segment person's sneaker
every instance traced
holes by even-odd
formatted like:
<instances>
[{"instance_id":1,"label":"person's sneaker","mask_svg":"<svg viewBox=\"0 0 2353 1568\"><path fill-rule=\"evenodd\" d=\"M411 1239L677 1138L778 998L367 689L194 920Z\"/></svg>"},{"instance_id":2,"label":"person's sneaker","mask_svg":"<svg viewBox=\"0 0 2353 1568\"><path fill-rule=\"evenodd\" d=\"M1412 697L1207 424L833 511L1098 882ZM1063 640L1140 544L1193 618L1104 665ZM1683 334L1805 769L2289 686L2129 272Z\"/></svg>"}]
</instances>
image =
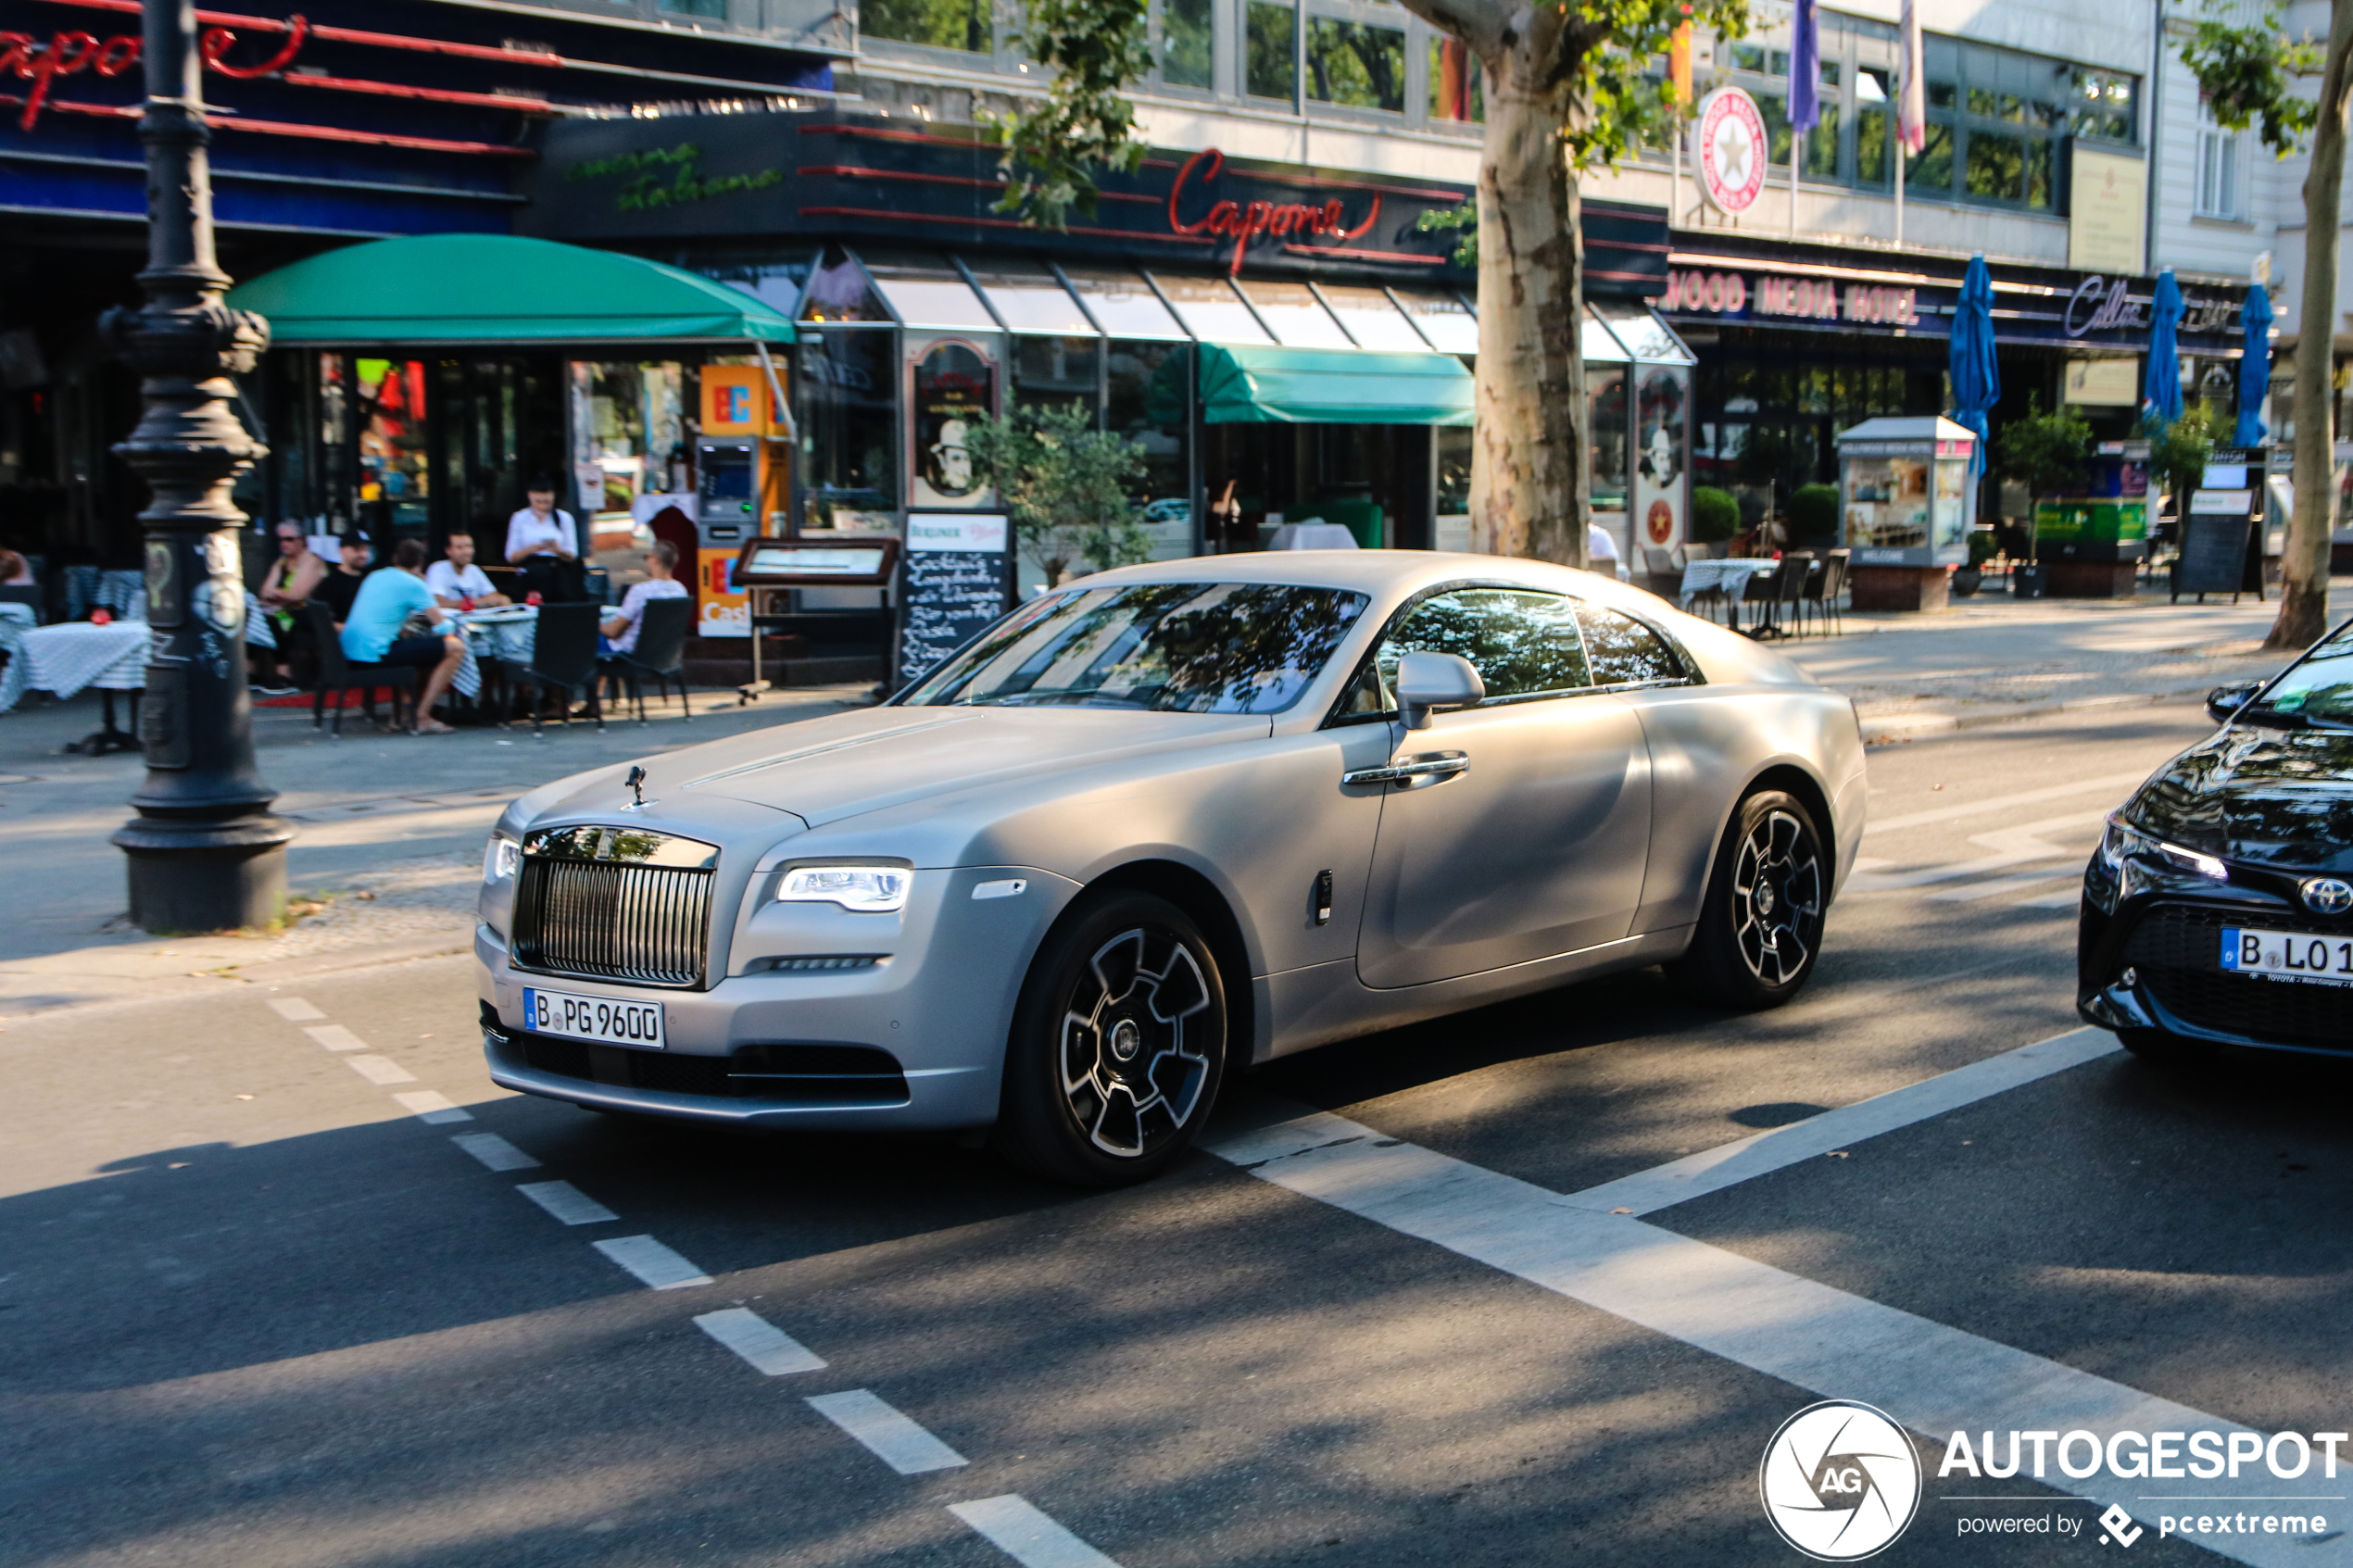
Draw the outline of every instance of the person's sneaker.
<instances>
[{"instance_id":1,"label":"person's sneaker","mask_svg":"<svg viewBox=\"0 0 2353 1568\"><path fill-rule=\"evenodd\" d=\"M301 688L291 686L253 685L249 689L254 697L273 698L299 695Z\"/></svg>"}]
</instances>

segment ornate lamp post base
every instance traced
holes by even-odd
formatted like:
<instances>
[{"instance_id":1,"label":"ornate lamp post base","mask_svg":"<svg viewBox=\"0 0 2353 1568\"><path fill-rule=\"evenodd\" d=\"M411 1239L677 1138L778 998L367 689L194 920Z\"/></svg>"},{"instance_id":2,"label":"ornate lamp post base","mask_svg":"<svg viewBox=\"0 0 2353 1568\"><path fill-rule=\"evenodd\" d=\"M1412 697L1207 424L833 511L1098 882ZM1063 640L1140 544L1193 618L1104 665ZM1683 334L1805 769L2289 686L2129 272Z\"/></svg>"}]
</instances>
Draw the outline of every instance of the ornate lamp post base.
<instances>
[{"instance_id":1,"label":"ornate lamp post base","mask_svg":"<svg viewBox=\"0 0 2353 1568\"><path fill-rule=\"evenodd\" d=\"M112 835L111 842L126 853L132 923L151 933L195 933L265 926L281 918L286 893L286 845L295 835L292 825L276 816L261 815L231 824L147 817L137 818Z\"/></svg>"}]
</instances>

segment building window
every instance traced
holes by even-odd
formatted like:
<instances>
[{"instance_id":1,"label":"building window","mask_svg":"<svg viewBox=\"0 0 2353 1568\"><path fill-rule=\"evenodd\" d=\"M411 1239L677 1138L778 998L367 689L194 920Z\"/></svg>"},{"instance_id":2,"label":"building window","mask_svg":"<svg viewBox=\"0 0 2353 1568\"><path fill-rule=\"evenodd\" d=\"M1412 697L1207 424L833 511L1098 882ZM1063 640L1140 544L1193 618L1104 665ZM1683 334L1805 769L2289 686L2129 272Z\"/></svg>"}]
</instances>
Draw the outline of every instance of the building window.
<instances>
[{"instance_id":1,"label":"building window","mask_svg":"<svg viewBox=\"0 0 2353 1568\"><path fill-rule=\"evenodd\" d=\"M860 28L866 37L988 55L993 51L991 7L988 0L865 0L860 10Z\"/></svg>"},{"instance_id":2,"label":"building window","mask_svg":"<svg viewBox=\"0 0 2353 1568\"><path fill-rule=\"evenodd\" d=\"M660 0L659 10L665 15L677 15L724 20L727 16L727 0Z\"/></svg>"},{"instance_id":3,"label":"building window","mask_svg":"<svg viewBox=\"0 0 2353 1568\"><path fill-rule=\"evenodd\" d=\"M2195 210L2197 216L2233 220L2240 219L2238 168L2240 154L2237 135L2216 126L2208 109L2202 104L2198 132Z\"/></svg>"},{"instance_id":4,"label":"building window","mask_svg":"<svg viewBox=\"0 0 2353 1568\"><path fill-rule=\"evenodd\" d=\"M1245 91L1251 96L1292 101L1296 87L1295 16L1293 6L1264 0L1248 0L1245 49Z\"/></svg>"},{"instance_id":5,"label":"building window","mask_svg":"<svg viewBox=\"0 0 2353 1568\"><path fill-rule=\"evenodd\" d=\"M1404 31L1319 16L1309 19L1307 40L1308 96L1313 100L1342 107L1402 113L1404 107Z\"/></svg>"},{"instance_id":6,"label":"building window","mask_svg":"<svg viewBox=\"0 0 2353 1568\"><path fill-rule=\"evenodd\" d=\"M1446 34L1433 32L1428 40L1428 116L1432 120L1460 123L1483 122L1483 66L1463 43Z\"/></svg>"},{"instance_id":7,"label":"building window","mask_svg":"<svg viewBox=\"0 0 2353 1568\"><path fill-rule=\"evenodd\" d=\"M1906 161L1906 195L2057 213L2060 208L2057 153L2070 134L2131 144L2137 137L2137 79L2118 73L2094 70L2014 51L1931 36L1927 48L1928 144Z\"/></svg>"},{"instance_id":8,"label":"building window","mask_svg":"<svg viewBox=\"0 0 2353 1568\"><path fill-rule=\"evenodd\" d=\"M1163 44L1161 80L1166 84L1209 90L1213 85L1214 36L1213 0L1164 0L1161 18Z\"/></svg>"}]
</instances>

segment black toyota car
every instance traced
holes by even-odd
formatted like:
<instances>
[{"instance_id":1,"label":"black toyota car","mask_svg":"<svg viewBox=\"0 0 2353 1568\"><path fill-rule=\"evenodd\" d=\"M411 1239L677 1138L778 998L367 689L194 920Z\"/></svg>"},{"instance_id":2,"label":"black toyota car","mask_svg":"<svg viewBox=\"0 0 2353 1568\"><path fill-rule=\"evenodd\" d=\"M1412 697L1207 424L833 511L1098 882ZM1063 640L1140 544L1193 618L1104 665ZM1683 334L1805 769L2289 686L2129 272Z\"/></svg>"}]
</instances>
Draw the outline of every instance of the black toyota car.
<instances>
[{"instance_id":1,"label":"black toyota car","mask_svg":"<svg viewBox=\"0 0 2353 1568\"><path fill-rule=\"evenodd\" d=\"M2223 1044L2353 1057L2353 621L2346 621L2271 683L2218 688L2207 707L2223 727L2163 767L2116 813L2086 871L2079 935L2079 1011L2087 1022L2116 1031L2126 1047L2147 1057L2187 1060Z\"/></svg>"}]
</instances>

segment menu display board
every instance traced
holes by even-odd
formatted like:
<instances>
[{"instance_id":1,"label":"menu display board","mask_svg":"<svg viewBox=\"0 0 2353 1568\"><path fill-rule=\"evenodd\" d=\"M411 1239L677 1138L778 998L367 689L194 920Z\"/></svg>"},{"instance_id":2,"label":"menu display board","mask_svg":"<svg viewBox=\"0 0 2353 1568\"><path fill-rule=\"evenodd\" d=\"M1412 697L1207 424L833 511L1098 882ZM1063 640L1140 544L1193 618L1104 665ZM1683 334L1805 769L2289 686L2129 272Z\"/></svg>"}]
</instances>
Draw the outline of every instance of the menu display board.
<instances>
[{"instance_id":1,"label":"menu display board","mask_svg":"<svg viewBox=\"0 0 2353 1568\"><path fill-rule=\"evenodd\" d=\"M900 596L900 625L896 671L900 685L918 680L1010 608L1013 568L1011 531L1006 517L999 514L928 515L917 513L909 516Z\"/></svg>"}]
</instances>

